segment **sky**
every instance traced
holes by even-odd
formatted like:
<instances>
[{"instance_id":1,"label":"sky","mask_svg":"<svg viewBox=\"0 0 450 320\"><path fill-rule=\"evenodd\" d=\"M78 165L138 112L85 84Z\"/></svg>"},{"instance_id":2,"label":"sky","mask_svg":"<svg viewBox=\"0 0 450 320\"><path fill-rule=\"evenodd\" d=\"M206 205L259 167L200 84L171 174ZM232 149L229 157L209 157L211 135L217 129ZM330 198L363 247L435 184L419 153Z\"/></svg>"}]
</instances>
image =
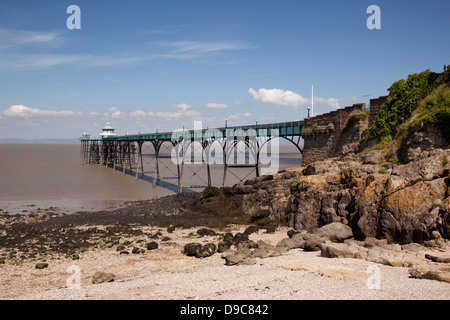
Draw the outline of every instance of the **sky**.
<instances>
[{"instance_id":1,"label":"sky","mask_svg":"<svg viewBox=\"0 0 450 320\"><path fill-rule=\"evenodd\" d=\"M314 85L314 114L325 113L387 94L391 83L427 69L442 73L444 65L450 64L450 25L448 0L410 1L360 0L308 0L257 0L142 0L124 1L48 0L32 1L2 0L0 4L0 138L78 138L84 131L97 136L106 122L110 122L118 134L172 131L182 127L192 129L195 121L202 121L203 128L223 126L226 118L229 126L299 120L306 117ZM372 4L378 6L380 15L367 10ZM78 6L80 14L68 9L72 5ZM370 26L377 22L381 28L368 28L368 19Z\"/></svg>"}]
</instances>

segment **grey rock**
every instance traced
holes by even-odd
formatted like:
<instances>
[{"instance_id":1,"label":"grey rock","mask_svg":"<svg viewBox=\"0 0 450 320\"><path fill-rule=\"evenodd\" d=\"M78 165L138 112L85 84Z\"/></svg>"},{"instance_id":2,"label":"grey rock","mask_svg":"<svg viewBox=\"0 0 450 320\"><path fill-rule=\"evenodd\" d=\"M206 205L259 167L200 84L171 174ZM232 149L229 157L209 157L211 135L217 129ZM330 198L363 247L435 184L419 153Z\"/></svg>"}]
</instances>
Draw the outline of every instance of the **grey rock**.
<instances>
[{"instance_id":1,"label":"grey rock","mask_svg":"<svg viewBox=\"0 0 450 320\"><path fill-rule=\"evenodd\" d=\"M93 284L98 284L108 282L113 282L115 279L115 275L111 273L99 272L98 272L94 274L92 281Z\"/></svg>"},{"instance_id":2,"label":"grey rock","mask_svg":"<svg viewBox=\"0 0 450 320\"><path fill-rule=\"evenodd\" d=\"M202 246L196 248L195 252L195 256L198 258L205 258L213 255L216 251L216 245L212 243L209 243Z\"/></svg>"},{"instance_id":3,"label":"grey rock","mask_svg":"<svg viewBox=\"0 0 450 320\"><path fill-rule=\"evenodd\" d=\"M336 242L342 242L345 240L353 237L353 233L351 228L348 226L338 222L334 222L323 226L316 231L315 234L322 237L326 237L330 239L331 241Z\"/></svg>"},{"instance_id":4,"label":"grey rock","mask_svg":"<svg viewBox=\"0 0 450 320\"><path fill-rule=\"evenodd\" d=\"M44 269L48 267L48 263L37 263L35 266L36 269Z\"/></svg>"},{"instance_id":5,"label":"grey rock","mask_svg":"<svg viewBox=\"0 0 450 320\"><path fill-rule=\"evenodd\" d=\"M147 250L153 250L158 248L158 243L157 243L153 241L153 242L148 243L146 247L147 247Z\"/></svg>"},{"instance_id":6,"label":"grey rock","mask_svg":"<svg viewBox=\"0 0 450 320\"><path fill-rule=\"evenodd\" d=\"M323 237L316 234L312 234L305 237L305 240L303 248L306 251L320 251L320 246L321 244L326 242L328 239L327 237Z\"/></svg>"},{"instance_id":7,"label":"grey rock","mask_svg":"<svg viewBox=\"0 0 450 320\"><path fill-rule=\"evenodd\" d=\"M286 238L281 240L277 243L276 247L282 247L290 249L302 248L302 247L304 244L304 240L299 240L292 238Z\"/></svg>"},{"instance_id":8,"label":"grey rock","mask_svg":"<svg viewBox=\"0 0 450 320\"><path fill-rule=\"evenodd\" d=\"M326 243L324 243L320 245L321 255L322 257L333 258L355 258L356 255L359 250L358 246L353 244L349 245L342 243L324 242Z\"/></svg>"},{"instance_id":9,"label":"grey rock","mask_svg":"<svg viewBox=\"0 0 450 320\"><path fill-rule=\"evenodd\" d=\"M197 249L201 248L203 246L199 243L187 243L184 247L184 251L183 251L185 255L190 256L195 256L196 254Z\"/></svg>"}]
</instances>

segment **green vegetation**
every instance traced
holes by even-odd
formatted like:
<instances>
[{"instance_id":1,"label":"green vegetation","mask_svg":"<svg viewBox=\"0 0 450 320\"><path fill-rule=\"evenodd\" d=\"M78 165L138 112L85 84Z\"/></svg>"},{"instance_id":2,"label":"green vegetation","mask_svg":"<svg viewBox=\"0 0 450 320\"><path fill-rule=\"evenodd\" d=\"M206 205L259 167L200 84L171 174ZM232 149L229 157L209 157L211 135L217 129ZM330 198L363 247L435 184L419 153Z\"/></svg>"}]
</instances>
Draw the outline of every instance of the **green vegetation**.
<instances>
[{"instance_id":1,"label":"green vegetation","mask_svg":"<svg viewBox=\"0 0 450 320\"><path fill-rule=\"evenodd\" d=\"M433 179L430 179L421 177L419 178L418 178L412 181L408 186L412 186L419 182L427 181L431 181Z\"/></svg>"},{"instance_id":2,"label":"green vegetation","mask_svg":"<svg viewBox=\"0 0 450 320\"><path fill-rule=\"evenodd\" d=\"M445 167L449 162L448 158L447 160L447 155L444 155L443 158L442 162L442 166Z\"/></svg>"},{"instance_id":3,"label":"green vegetation","mask_svg":"<svg viewBox=\"0 0 450 320\"><path fill-rule=\"evenodd\" d=\"M388 161L389 162L395 165L398 165L398 163L395 159L391 157Z\"/></svg>"},{"instance_id":4,"label":"green vegetation","mask_svg":"<svg viewBox=\"0 0 450 320\"><path fill-rule=\"evenodd\" d=\"M419 105L417 119L415 119L415 122L422 121L427 124L431 125L439 129L448 142L450 139L450 83L444 83L439 86L430 94L426 98L421 101Z\"/></svg>"},{"instance_id":5,"label":"green vegetation","mask_svg":"<svg viewBox=\"0 0 450 320\"><path fill-rule=\"evenodd\" d=\"M389 89L389 95L386 102L382 105L374 125L366 130L366 139L378 138L385 143L392 140L396 135L400 126L411 118L416 109L420 108L420 120L440 129L444 136L450 141L450 108L450 93L449 89L450 75L450 66L447 70L441 74L435 73L427 70L419 74L412 74L408 76L407 80L402 79L393 83Z\"/></svg>"},{"instance_id":6,"label":"green vegetation","mask_svg":"<svg viewBox=\"0 0 450 320\"><path fill-rule=\"evenodd\" d=\"M367 119L370 115L370 110L363 110L355 109L349 116L349 121L352 120L362 120Z\"/></svg>"},{"instance_id":7,"label":"green vegetation","mask_svg":"<svg viewBox=\"0 0 450 320\"><path fill-rule=\"evenodd\" d=\"M382 174L387 174L388 172L386 168L385 167L381 167L383 168L380 168L379 173Z\"/></svg>"}]
</instances>

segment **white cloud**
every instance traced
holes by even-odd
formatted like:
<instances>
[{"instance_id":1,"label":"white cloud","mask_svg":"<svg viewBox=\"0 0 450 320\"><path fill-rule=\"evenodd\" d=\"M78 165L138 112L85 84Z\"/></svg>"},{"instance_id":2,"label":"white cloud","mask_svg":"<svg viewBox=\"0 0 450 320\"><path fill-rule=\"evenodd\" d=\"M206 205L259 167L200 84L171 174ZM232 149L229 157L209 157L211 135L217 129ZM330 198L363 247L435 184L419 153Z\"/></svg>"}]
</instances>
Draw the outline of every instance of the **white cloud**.
<instances>
[{"instance_id":1,"label":"white cloud","mask_svg":"<svg viewBox=\"0 0 450 320\"><path fill-rule=\"evenodd\" d=\"M99 113L95 111L92 111L87 114L92 117L100 115L99 114Z\"/></svg>"},{"instance_id":2,"label":"white cloud","mask_svg":"<svg viewBox=\"0 0 450 320\"><path fill-rule=\"evenodd\" d=\"M168 46L173 48L173 50L166 54L162 54L159 56L168 58L191 59L196 58L208 54L232 50L247 49L251 47L247 42L237 41L232 42L222 41L177 41L173 42L162 42L161 44Z\"/></svg>"},{"instance_id":3,"label":"white cloud","mask_svg":"<svg viewBox=\"0 0 450 320\"><path fill-rule=\"evenodd\" d=\"M306 105L310 103L310 99L305 98L298 94L288 90L276 89L267 89L261 88L257 91L251 88L247 91L255 100L278 105L283 105L288 106L297 107L301 105Z\"/></svg>"},{"instance_id":4,"label":"white cloud","mask_svg":"<svg viewBox=\"0 0 450 320\"><path fill-rule=\"evenodd\" d=\"M247 91L255 100L260 101L266 103L296 107L310 105L311 103L311 99L303 97L301 95L288 90L276 89L266 89L262 88L257 91L251 88ZM314 96L314 103L324 104L331 107L336 109L340 107L339 98L325 98Z\"/></svg>"},{"instance_id":5,"label":"white cloud","mask_svg":"<svg viewBox=\"0 0 450 320\"><path fill-rule=\"evenodd\" d=\"M176 105L173 107L180 110L180 112L184 112L188 110L186 109L192 108L192 106L185 103L181 103Z\"/></svg>"},{"instance_id":6,"label":"white cloud","mask_svg":"<svg viewBox=\"0 0 450 320\"><path fill-rule=\"evenodd\" d=\"M126 113L118 111L116 111L112 113L111 116L113 118L120 118L126 116Z\"/></svg>"},{"instance_id":7,"label":"white cloud","mask_svg":"<svg viewBox=\"0 0 450 320\"><path fill-rule=\"evenodd\" d=\"M252 115L248 112L247 112L242 115L241 113L237 113L229 115L227 119L230 120L236 120L240 119L244 117L249 117Z\"/></svg>"},{"instance_id":8,"label":"white cloud","mask_svg":"<svg viewBox=\"0 0 450 320\"><path fill-rule=\"evenodd\" d=\"M186 118L195 118L199 119L203 116L200 112L190 109L194 106L184 103L180 103L173 106L174 108L178 110L178 111L173 112L169 111L160 112L162 111L153 112L155 111L150 111L146 114L154 118L162 119L168 121L174 121L183 120Z\"/></svg>"},{"instance_id":9,"label":"white cloud","mask_svg":"<svg viewBox=\"0 0 450 320\"><path fill-rule=\"evenodd\" d=\"M322 103L327 105L333 108L337 109L340 107L339 100L340 99L334 98L330 98L324 99L326 98L318 97L314 96L314 103Z\"/></svg>"},{"instance_id":10,"label":"white cloud","mask_svg":"<svg viewBox=\"0 0 450 320\"><path fill-rule=\"evenodd\" d=\"M16 48L24 45L31 44L45 44L54 43L60 39L61 32L50 31L44 32L29 31L17 30L11 30L0 28L0 39L3 39L0 43L0 49L11 48Z\"/></svg>"},{"instance_id":11,"label":"white cloud","mask_svg":"<svg viewBox=\"0 0 450 320\"><path fill-rule=\"evenodd\" d=\"M37 108L32 108L22 105L13 105L3 112L3 116L28 118L39 116L60 117L64 117L76 115L80 115L80 112L67 111L44 110Z\"/></svg>"},{"instance_id":12,"label":"white cloud","mask_svg":"<svg viewBox=\"0 0 450 320\"><path fill-rule=\"evenodd\" d=\"M148 114L144 111L139 109L134 111L133 111L129 113L129 116L132 117L144 117Z\"/></svg>"},{"instance_id":13,"label":"white cloud","mask_svg":"<svg viewBox=\"0 0 450 320\"><path fill-rule=\"evenodd\" d=\"M218 109L224 109L229 108L229 106L225 104L211 103L207 103L206 106L207 108Z\"/></svg>"}]
</instances>

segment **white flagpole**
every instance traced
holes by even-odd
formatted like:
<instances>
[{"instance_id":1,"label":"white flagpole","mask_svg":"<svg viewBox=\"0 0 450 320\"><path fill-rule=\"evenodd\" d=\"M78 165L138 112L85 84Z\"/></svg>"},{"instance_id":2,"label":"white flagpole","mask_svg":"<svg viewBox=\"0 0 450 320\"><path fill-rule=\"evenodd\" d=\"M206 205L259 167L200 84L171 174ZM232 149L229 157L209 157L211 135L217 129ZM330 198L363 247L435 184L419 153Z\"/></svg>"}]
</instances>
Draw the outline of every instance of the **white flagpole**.
<instances>
[{"instance_id":1,"label":"white flagpole","mask_svg":"<svg viewBox=\"0 0 450 320\"><path fill-rule=\"evenodd\" d=\"M313 106L314 108L314 103L313 88L313 84L312 86L312 97L311 112L311 117L315 116L314 115L314 111Z\"/></svg>"}]
</instances>

